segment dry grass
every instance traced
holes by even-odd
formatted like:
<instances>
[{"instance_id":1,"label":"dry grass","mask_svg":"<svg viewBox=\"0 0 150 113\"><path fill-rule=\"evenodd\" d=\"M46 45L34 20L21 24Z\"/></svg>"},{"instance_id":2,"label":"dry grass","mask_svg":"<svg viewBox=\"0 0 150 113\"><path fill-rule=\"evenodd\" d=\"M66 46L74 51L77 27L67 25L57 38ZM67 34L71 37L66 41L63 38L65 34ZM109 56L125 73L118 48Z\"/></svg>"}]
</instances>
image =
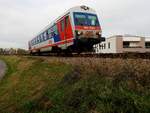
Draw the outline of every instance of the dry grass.
<instances>
[{"instance_id":1,"label":"dry grass","mask_svg":"<svg viewBox=\"0 0 150 113\"><path fill-rule=\"evenodd\" d=\"M61 113L86 113L91 111L103 113L126 113L130 111L130 113L134 113L135 111L138 113L149 113L150 107L149 103L150 101L150 60L146 59L118 59L89 58L66 58L44 57L34 57L0 56L0 59L4 60L7 64L9 69L6 76L4 78L0 83L0 112L19 113ZM117 104L120 103L120 106Z\"/></svg>"}]
</instances>

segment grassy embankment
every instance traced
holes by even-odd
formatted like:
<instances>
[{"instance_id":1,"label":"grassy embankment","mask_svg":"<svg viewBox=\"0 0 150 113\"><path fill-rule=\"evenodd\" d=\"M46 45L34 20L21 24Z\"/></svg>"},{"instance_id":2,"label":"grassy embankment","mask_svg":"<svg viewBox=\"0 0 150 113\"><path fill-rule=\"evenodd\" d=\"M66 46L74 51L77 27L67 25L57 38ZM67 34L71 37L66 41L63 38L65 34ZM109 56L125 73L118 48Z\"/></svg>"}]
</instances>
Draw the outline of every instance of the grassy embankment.
<instances>
[{"instance_id":1,"label":"grassy embankment","mask_svg":"<svg viewBox=\"0 0 150 113\"><path fill-rule=\"evenodd\" d=\"M6 75L0 83L0 113L150 113L150 60L145 60L139 59L135 60L129 59L124 60L120 59L105 59L83 58L56 58L28 57L6 56L0 56L0 59L4 60L7 64L8 68Z\"/></svg>"}]
</instances>

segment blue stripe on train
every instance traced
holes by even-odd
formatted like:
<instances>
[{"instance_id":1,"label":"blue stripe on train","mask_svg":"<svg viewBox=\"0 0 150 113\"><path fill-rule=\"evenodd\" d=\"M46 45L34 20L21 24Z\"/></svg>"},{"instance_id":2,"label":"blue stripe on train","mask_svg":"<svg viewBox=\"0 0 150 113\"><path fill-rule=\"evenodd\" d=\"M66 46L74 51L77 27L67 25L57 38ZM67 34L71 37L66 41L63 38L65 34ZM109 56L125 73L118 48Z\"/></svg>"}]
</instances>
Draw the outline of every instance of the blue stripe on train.
<instances>
[{"instance_id":1,"label":"blue stripe on train","mask_svg":"<svg viewBox=\"0 0 150 113\"><path fill-rule=\"evenodd\" d=\"M58 35L56 35L52 38L54 38L54 42L58 42L61 41L60 36Z\"/></svg>"}]
</instances>

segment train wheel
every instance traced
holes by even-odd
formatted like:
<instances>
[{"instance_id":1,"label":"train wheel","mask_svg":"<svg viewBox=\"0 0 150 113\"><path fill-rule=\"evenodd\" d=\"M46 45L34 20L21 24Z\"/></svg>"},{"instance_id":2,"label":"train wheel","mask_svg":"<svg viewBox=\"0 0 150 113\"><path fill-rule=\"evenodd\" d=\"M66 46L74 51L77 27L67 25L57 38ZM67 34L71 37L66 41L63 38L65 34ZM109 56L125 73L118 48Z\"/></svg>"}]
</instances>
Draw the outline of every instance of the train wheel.
<instances>
[{"instance_id":1,"label":"train wheel","mask_svg":"<svg viewBox=\"0 0 150 113\"><path fill-rule=\"evenodd\" d=\"M65 56L72 56L72 51L73 53L72 47L68 47L64 52L65 52Z\"/></svg>"},{"instance_id":2,"label":"train wheel","mask_svg":"<svg viewBox=\"0 0 150 113\"><path fill-rule=\"evenodd\" d=\"M61 56L62 52L61 48L58 48L56 54L57 52L57 56Z\"/></svg>"}]
</instances>

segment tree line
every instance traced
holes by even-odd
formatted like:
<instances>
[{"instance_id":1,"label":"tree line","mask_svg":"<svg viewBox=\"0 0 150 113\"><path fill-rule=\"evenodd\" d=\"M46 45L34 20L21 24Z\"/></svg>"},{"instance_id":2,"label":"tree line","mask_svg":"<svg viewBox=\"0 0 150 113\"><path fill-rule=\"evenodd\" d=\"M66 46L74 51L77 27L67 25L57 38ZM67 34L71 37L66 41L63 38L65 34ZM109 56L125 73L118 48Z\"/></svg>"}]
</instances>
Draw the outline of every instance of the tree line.
<instances>
[{"instance_id":1,"label":"tree line","mask_svg":"<svg viewBox=\"0 0 150 113\"><path fill-rule=\"evenodd\" d=\"M0 55L27 55L28 53L28 51L24 49L18 48L17 49L11 48L0 48Z\"/></svg>"}]
</instances>

